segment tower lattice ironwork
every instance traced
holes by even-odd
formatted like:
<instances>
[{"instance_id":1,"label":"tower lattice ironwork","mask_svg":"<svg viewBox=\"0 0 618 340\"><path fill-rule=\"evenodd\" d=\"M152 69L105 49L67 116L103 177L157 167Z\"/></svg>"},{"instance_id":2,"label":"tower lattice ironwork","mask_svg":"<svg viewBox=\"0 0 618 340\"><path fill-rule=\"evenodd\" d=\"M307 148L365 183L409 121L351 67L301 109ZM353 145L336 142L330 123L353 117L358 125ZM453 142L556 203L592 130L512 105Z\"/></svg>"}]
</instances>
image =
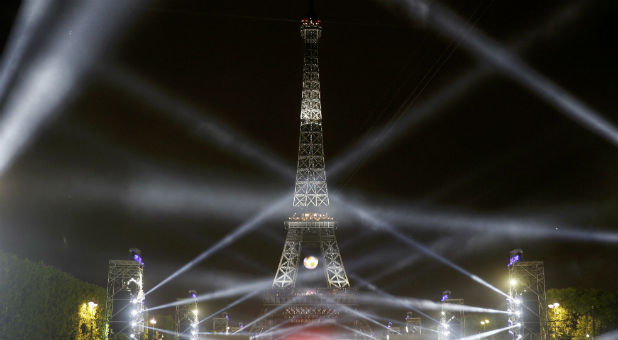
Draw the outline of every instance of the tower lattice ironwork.
<instances>
[{"instance_id":1,"label":"tower lattice ironwork","mask_svg":"<svg viewBox=\"0 0 618 340\"><path fill-rule=\"evenodd\" d=\"M176 299L179 301L184 301L187 303L176 305L175 316L175 320L176 340L185 339L195 340L199 338L199 326L200 322L198 317L197 292L194 290L189 290L189 294L193 300L188 302L187 299Z\"/></svg>"},{"instance_id":2,"label":"tower lattice ironwork","mask_svg":"<svg viewBox=\"0 0 618 340\"><path fill-rule=\"evenodd\" d=\"M336 324L357 329L361 328L361 323L348 311L356 305L356 292L352 289L344 267L336 236L336 221L327 214L330 204L325 168L318 56L318 45L322 32L320 21L311 10L301 21L300 32L304 45L299 146L293 203L293 215L284 222L286 234L283 250L271 289L265 292L264 299L265 314L270 316L255 328L264 333L282 325L307 324L312 325L323 321L330 322L337 320ZM303 261L307 270L303 272L302 278L298 283L299 267ZM318 251L320 255L311 255L302 260L303 252ZM320 272L324 273L325 281L318 281Z\"/></svg>"},{"instance_id":3,"label":"tower lattice ironwork","mask_svg":"<svg viewBox=\"0 0 618 340\"><path fill-rule=\"evenodd\" d=\"M323 143L318 54L318 45L322 30L319 19L311 12L302 21L300 32L304 42L304 56L298 161L293 203L296 213L285 222L287 232L283 250L272 288L295 288L301 256L301 251L304 244L311 242L319 244L322 255L321 263L325 273L328 288L342 289L351 287L343 264L335 234L336 223L325 211L330 205L326 178Z\"/></svg>"},{"instance_id":4,"label":"tower lattice ironwork","mask_svg":"<svg viewBox=\"0 0 618 340\"><path fill-rule=\"evenodd\" d=\"M309 15L303 19L300 31L304 42L304 55L300 125L299 148L293 207L329 207L329 201L325 169L323 146L322 121L318 54L318 45L322 30L319 19L314 15Z\"/></svg>"},{"instance_id":5,"label":"tower lattice ironwork","mask_svg":"<svg viewBox=\"0 0 618 340\"><path fill-rule=\"evenodd\" d=\"M144 318L143 314L144 308L143 276L143 263L140 255L136 254L139 259L129 260L110 260L109 265L105 314L105 338L115 339L121 332L133 339L138 339L144 331Z\"/></svg>"},{"instance_id":6,"label":"tower lattice ironwork","mask_svg":"<svg viewBox=\"0 0 618 340\"><path fill-rule=\"evenodd\" d=\"M509 297L507 301L508 309L510 313L509 318L509 325L520 325L508 331L514 340L546 340L548 336L547 303L546 299L544 265L543 261L523 261L523 251L520 249L516 249L510 252L510 260L508 265L509 271Z\"/></svg>"}]
</instances>

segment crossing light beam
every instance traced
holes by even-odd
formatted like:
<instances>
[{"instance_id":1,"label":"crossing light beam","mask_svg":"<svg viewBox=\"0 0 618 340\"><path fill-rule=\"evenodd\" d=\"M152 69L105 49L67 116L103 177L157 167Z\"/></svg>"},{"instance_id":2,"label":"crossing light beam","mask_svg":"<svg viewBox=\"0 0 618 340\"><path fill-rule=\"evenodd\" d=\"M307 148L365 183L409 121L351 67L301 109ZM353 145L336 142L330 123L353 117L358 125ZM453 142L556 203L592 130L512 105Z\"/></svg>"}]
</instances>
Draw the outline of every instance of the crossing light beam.
<instances>
[{"instance_id":1,"label":"crossing light beam","mask_svg":"<svg viewBox=\"0 0 618 340\"><path fill-rule=\"evenodd\" d=\"M132 8L139 1L122 1L118 2L98 1L79 2L51 32L49 38L9 92L6 94L4 106L0 121L0 174L1 176L29 143L37 132L76 91L76 85L102 50L122 27Z\"/></svg>"},{"instance_id":2,"label":"crossing light beam","mask_svg":"<svg viewBox=\"0 0 618 340\"><path fill-rule=\"evenodd\" d=\"M461 45L472 54L484 62L488 63L528 89L536 95L572 119L613 144L618 146L618 129L605 119L578 99L526 64L514 54L463 22L457 15L446 8L435 2L430 3L426 0L401 0L400 3L413 19L426 23L435 30L457 41L461 41Z\"/></svg>"}]
</instances>

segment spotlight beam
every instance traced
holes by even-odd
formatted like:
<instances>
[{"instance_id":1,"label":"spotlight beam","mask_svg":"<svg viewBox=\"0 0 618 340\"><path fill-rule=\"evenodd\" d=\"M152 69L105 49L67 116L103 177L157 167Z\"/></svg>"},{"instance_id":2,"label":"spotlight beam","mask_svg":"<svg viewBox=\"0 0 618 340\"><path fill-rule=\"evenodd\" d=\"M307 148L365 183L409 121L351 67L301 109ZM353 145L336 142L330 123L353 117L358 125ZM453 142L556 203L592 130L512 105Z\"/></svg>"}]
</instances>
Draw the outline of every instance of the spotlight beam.
<instances>
[{"instance_id":1,"label":"spotlight beam","mask_svg":"<svg viewBox=\"0 0 618 340\"><path fill-rule=\"evenodd\" d=\"M200 324L225 311L247 300L252 297L258 293L259 293L259 289L254 291L250 292L247 294L236 300L224 307L206 317L198 322L198 324Z\"/></svg>"},{"instance_id":2,"label":"spotlight beam","mask_svg":"<svg viewBox=\"0 0 618 340\"><path fill-rule=\"evenodd\" d=\"M366 320L383 328L388 330L389 328L376 320L372 318L368 315L364 313L344 305L339 305L337 308L341 309L346 312L353 314ZM398 334L402 334L401 333L393 330L393 331Z\"/></svg>"},{"instance_id":3,"label":"spotlight beam","mask_svg":"<svg viewBox=\"0 0 618 340\"><path fill-rule=\"evenodd\" d=\"M562 225L558 222L552 223L541 223L533 221L525 221L512 218L486 217L462 213L454 213L446 211L432 212L426 209L420 210L410 206L398 208L372 208L360 205L364 211L370 211L376 216L390 221L402 226L413 226L416 230L420 227L434 230L459 231L463 230L527 238L555 238L583 240L605 243L618 243L618 232L597 230L588 230L570 227L561 227L556 229L555 225Z\"/></svg>"},{"instance_id":4,"label":"spotlight beam","mask_svg":"<svg viewBox=\"0 0 618 340\"><path fill-rule=\"evenodd\" d=\"M479 340L489 336L503 332L513 328L520 327L519 325L514 325L510 326L485 332L464 337L456 339L454 340Z\"/></svg>"},{"instance_id":5,"label":"spotlight beam","mask_svg":"<svg viewBox=\"0 0 618 340\"><path fill-rule=\"evenodd\" d=\"M343 172L352 165L359 166L380 151L384 149L415 126L464 94L488 76L494 72L484 64L460 76L438 91L424 102L409 108L398 118L359 140L342 155L336 158L328 169L330 179ZM574 20L580 17L577 13L581 11L581 6L587 3L582 2L575 5L568 6L559 11L536 27L526 32L511 45L514 51L523 51L538 42L540 37L547 32L546 28L549 23L554 32L566 26Z\"/></svg>"},{"instance_id":6,"label":"spotlight beam","mask_svg":"<svg viewBox=\"0 0 618 340\"><path fill-rule=\"evenodd\" d=\"M618 337L618 329L613 329L615 330L609 331L596 337L596 340L610 340L617 339Z\"/></svg>"},{"instance_id":7,"label":"spotlight beam","mask_svg":"<svg viewBox=\"0 0 618 340\"><path fill-rule=\"evenodd\" d=\"M4 51L2 59L0 63L0 104L6 94L10 83L13 79L21 63L25 53L40 25L40 22L43 18L50 2L46 1L28 0L22 2L19 12Z\"/></svg>"},{"instance_id":8,"label":"spotlight beam","mask_svg":"<svg viewBox=\"0 0 618 340\"><path fill-rule=\"evenodd\" d=\"M90 1L88 2L77 2L77 7L70 12L67 19L62 21L51 34L46 44L42 46L37 56L20 77L7 96L0 122L0 176L4 173L17 157L31 141L36 133L75 92L75 86L103 49L123 26L137 1L108 2L104 1ZM69 37L66 32L72 32Z\"/></svg>"},{"instance_id":9,"label":"spotlight beam","mask_svg":"<svg viewBox=\"0 0 618 340\"><path fill-rule=\"evenodd\" d=\"M409 308L423 316L437 323L441 322L427 314L423 312L418 308L412 304L407 303L403 300L398 299L393 296L387 292L380 289L374 285L370 282L364 279L353 273L349 274L357 280L361 282L363 286L367 286L371 290L387 298L393 298L396 303L404 307Z\"/></svg>"},{"instance_id":10,"label":"spotlight beam","mask_svg":"<svg viewBox=\"0 0 618 340\"><path fill-rule=\"evenodd\" d=\"M473 306L462 305L446 303L437 303L430 300L418 299L398 296L379 294L359 294L358 299L362 301L376 305L385 305L390 306L399 304L405 307L413 307L425 310L444 310L457 312L461 311L475 313L506 314L510 312L488 308Z\"/></svg>"},{"instance_id":11,"label":"spotlight beam","mask_svg":"<svg viewBox=\"0 0 618 340\"><path fill-rule=\"evenodd\" d=\"M488 63L521 85L527 88L536 95L575 121L580 123L591 131L613 144L618 146L618 129L605 119L569 93L530 67L515 55L478 31L466 24L456 14L434 2L430 3L425 0L401 0L402 8L415 20L425 23L442 34L462 43L461 46L465 48L468 52L484 62Z\"/></svg>"},{"instance_id":12,"label":"spotlight beam","mask_svg":"<svg viewBox=\"0 0 618 340\"><path fill-rule=\"evenodd\" d=\"M359 311L355 309L349 307L345 305L336 303L333 299L328 297L328 296L321 294L320 296L322 299L327 301L331 303L335 302L336 307L335 308L339 309L362 318L385 329L389 329L388 327L375 320L365 313ZM402 334L398 332L397 332L395 333Z\"/></svg>"},{"instance_id":13,"label":"spotlight beam","mask_svg":"<svg viewBox=\"0 0 618 340\"><path fill-rule=\"evenodd\" d=\"M245 160L249 160L254 164L258 164L269 171L273 171L287 178L294 178L295 173L291 167L272 153L264 149L257 143L246 138L213 118L213 116L169 94L126 70L115 67L102 70L102 75L131 93L137 95L160 112L167 114L170 118L186 127L202 139L210 141L224 150L233 150L234 154Z\"/></svg>"},{"instance_id":14,"label":"spotlight beam","mask_svg":"<svg viewBox=\"0 0 618 340\"><path fill-rule=\"evenodd\" d=\"M238 295L244 293L249 292L253 292L261 290L269 287L272 281L271 279L265 279L227 289L213 292L205 294L199 295L195 298L187 298L164 304L157 306L151 307L146 309L146 311L150 311L155 310L173 307L180 305L183 305L195 302L205 301Z\"/></svg>"},{"instance_id":15,"label":"spotlight beam","mask_svg":"<svg viewBox=\"0 0 618 340\"><path fill-rule=\"evenodd\" d=\"M298 297L294 297L287 302L276 307L269 311L269 312L265 313L259 317L248 323L242 328L231 334L235 334L246 328L247 328L258 322L271 315L277 312L286 307L294 302L298 299Z\"/></svg>"},{"instance_id":16,"label":"spotlight beam","mask_svg":"<svg viewBox=\"0 0 618 340\"><path fill-rule=\"evenodd\" d=\"M256 335L256 339L257 338L269 335L274 335L278 333L281 333L282 331L278 329L294 320L296 318L294 317L290 318L277 324Z\"/></svg>"},{"instance_id":17,"label":"spotlight beam","mask_svg":"<svg viewBox=\"0 0 618 340\"><path fill-rule=\"evenodd\" d=\"M159 328L144 325L144 328L150 329L151 330L158 331L162 333L167 334L174 336L179 336L180 338L187 339L191 339L191 337L187 335L183 334L178 334L175 332Z\"/></svg>"},{"instance_id":18,"label":"spotlight beam","mask_svg":"<svg viewBox=\"0 0 618 340\"><path fill-rule=\"evenodd\" d=\"M412 238L403 234L392 226L385 222L376 218L360 208L352 205L344 200L340 200L342 204L344 204L353 212L361 218L359 219L370 227L377 227L384 231L385 231L392 235L404 243L424 253L463 274L467 276L473 280L505 297L510 297L508 295L492 285L488 283L476 275L473 274L444 257L436 253Z\"/></svg>"},{"instance_id":19,"label":"spotlight beam","mask_svg":"<svg viewBox=\"0 0 618 340\"><path fill-rule=\"evenodd\" d=\"M367 284L372 285L372 282L378 281L384 277L400 270L404 268L409 266L418 261L422 258L420 254L413 254L415 255L408 256L392 265L384 268L370 277L366 280ZM432 244L432 249L443 249L451 246L453 242L451 238L441 239L437 241Z\"/></svg>"},{"instance_id":20,"label":"spotlight beam","mask_svg":"<svg viewBox=\"0 0 618 340\"><path fill-rule=\"evenodd\" d=\"M209 257L216 252L232 243L245 234L256 227L269 217L282 208L285 203L289 203L290 198L287 196L277 201L275 203L252 218L246 221L232 232L228 234L214 245L203 252L162 281L146 292L146 296L157 289L193 267L195 265Z\"/></svg>"}]
</instances>

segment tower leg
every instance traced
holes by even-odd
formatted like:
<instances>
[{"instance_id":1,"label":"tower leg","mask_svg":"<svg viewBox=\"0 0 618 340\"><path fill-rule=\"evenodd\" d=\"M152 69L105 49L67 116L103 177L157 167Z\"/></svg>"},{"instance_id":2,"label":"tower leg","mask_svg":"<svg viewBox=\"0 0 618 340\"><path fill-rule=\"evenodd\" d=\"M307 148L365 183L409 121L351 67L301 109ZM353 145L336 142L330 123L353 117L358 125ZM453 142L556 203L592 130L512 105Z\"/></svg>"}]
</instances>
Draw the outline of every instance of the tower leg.
<instances>
[{"instance_id":1,"label":"tower leg","mask_svg":"<svg viewBox=\"0 0 618 340\"><path fill-rule=\"evenodd\" d=\"M334 228L325 228L320 230L320 244L323 257L325 262L324 264L329 288L349 288L350 286L348 278L344 268L335 234Z\"/></svg>"},{"instance_id":2,"label":"tower leg","mask_svg":"<svg viewBox=\"0 0 618 340\"><path fill-rule=\"evenodd\" d=\"M288 287L294 287L296 281L301 249L302 235L302 230L295 228L288 228L285 242L279 265L273 283L273 287L277 287L281 288Z\"/></svg>"}]
</instances>

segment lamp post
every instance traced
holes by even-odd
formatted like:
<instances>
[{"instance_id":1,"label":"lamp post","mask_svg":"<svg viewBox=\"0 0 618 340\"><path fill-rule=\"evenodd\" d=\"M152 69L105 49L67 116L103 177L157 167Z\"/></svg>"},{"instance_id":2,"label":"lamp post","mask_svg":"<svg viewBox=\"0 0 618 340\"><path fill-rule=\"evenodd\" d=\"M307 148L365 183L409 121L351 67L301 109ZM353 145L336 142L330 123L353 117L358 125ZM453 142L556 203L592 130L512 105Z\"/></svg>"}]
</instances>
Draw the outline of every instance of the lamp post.
<instances>
[{"instance_id":1,"label":"lamp post","mask_svg":"<svg viewBox=\"0 0 618 340\"><path fill-rule=\"evenodd\" d=\"M96 312L95 308L99 305L92 301L89 301L88 303L89 311L91 318L90 337L91 340L93 340L93 336L95 324L95 318Z\"/></svg>"},{"instance_id":2,"label":"lamp post","mask_svg":"<svg viewBox=\"0 0 618 340\"><path fill-rule=\"evenodd\" d=\"M149 320L149 322L152 328L153 327L157 324L157 323L156 319L153 316L153 318ZM153 340L156 339L156 333L154 332L157 332L153 329L152 335L153 333L152 338Z\"/></svg>"},{"instance_id":3,"label":"lamp post","mask_svg":"<svg viewBox=\"0 0 618 340\"><path fill-rule=\"evenodd\" d=\"M482 333L485 333L486 332L486 328L489 324L491 322L487 319L480 321L480 324L482 328Z\"/></svg>"},{"instance_id":4,"label":"lamp post","mask_svg":"<svg viewBox=\"0 0 618 340\"><path fill-rule=\"evenodd\" d=\"M554 314L555 317L557 317L559 313L558 307L561 305L557 302L548 305L548 308L552 310L553 310ZM554 318L555 319L551 321L554 325L554 339L557 339L557 318Z\"/></svg>"}]
</instances>

